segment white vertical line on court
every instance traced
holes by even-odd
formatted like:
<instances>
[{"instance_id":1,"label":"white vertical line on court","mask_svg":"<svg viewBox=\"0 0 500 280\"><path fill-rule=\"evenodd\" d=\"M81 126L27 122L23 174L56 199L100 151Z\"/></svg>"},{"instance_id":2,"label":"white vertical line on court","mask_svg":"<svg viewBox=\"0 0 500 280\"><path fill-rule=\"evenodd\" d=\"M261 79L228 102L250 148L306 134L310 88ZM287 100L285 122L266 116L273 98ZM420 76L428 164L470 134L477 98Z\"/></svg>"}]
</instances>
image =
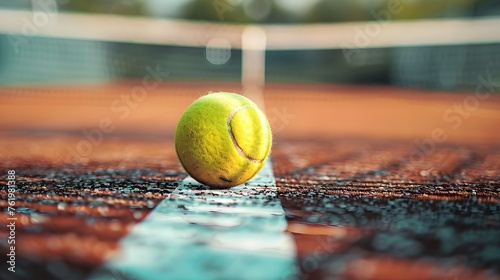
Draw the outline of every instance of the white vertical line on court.
<instances>
[{"instance_id":1,"label":"white vertical line on court","mask_svg":"<svg viewBox=\"0 0 500 280\"><path fill-rule=\"evenodd\" d=\"M190 177L186 178L178 188L164 200L120 242L120 247L116 256L101 266L90 278L95 279L108 279L112 277L130 279L279 279L295 278L297 274L296 253L293 239L286 231L287 224L284 211L280 203L270 159L256 177L243 185L221 190L210 189L196 182Z\"/></svg>"}]
</instances>

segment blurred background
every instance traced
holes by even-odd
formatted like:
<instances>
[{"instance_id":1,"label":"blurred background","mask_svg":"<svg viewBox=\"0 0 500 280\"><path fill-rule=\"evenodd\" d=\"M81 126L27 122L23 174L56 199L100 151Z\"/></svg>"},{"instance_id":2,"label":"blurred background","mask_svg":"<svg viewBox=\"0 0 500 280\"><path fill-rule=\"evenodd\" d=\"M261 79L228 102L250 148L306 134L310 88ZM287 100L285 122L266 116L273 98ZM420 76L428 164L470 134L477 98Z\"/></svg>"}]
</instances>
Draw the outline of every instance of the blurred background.
<instances>
[{"instance_id":1,"label":"blurred background","mask_svg":"<svg viewBox=\"0 0 500 280\"><path fill-rule=\"evenodd\" d=\"M287 213L288 229L295 237L298 263L306 273L312 257L323 256L317 264L323 267L303 279L339 278L344 279L498 279L499 271L500 112L500 85L500 0L69 0L0 0L0 165L6 170L15 169L20 189L16 195L19 219L18 279L81 279L104 262L135 223L139 222L187 177L177 158L173 138L180 115L196 98L210 91L232 91L251 97L266 113L273 131L273 166L280 200ZM1 200L0 206L6 219L7 199ZM0 232L2 241L9 233L5 226ZM215 270L226 265L211 264L205 266ZM0 242L0 251L7 250L7 244Z\"/></svg>"},{"instance_id":2,"label":"blurred background","mask_svg":"<svg viewBox=\"0 0 500 280\"><path fill-rule=\"evenodd\" d=\"M168 0L30 0L0 0L0 10L4 12L0 24L0 85L46 84L63 83L94 83L145 77L147 65L156 65L169 74L168 80L193 80L238 81L241 77L242 49L221 35L205 44L185 44L181 42L165 44L144 41L136 42L102 40L98 28L81 25L71 30L85 29L86 36L51 36L45 27L57 19L56 14L61 13L107 16L121 15L130 18L162 19L172 21L200 23L200 28L207 28L202 23L226 24L230 26L246 24L263 24L288 28L286 34L293 34L297 30L295 41L289 48L270 49L265 52L265 78L267 82L296 83L388 84L406 87L452 91L474 90L478 83L478 76L500 72L500 39L495 39L500 28L500 2L496 0ZM316 31L315 37L335 38L337 27L348 31L353 40L320 46L309 46L298 28L305 25L326 27ZM428 33L421 29L413 35L419 39L418 44L402 43L396 39L402 35L411 35L415 30L403 26L404 34L385 27L395 22L427 22ZM482 37L478 39L472 33L468 41L459 26L478 19L489 19L475 29ZM436 43L432 35L436 31L442 30L449 20L456 25L445 43ZM39 18L11 13L21 11L34 11L40 13ZM370 44L380 38L379 33L388 38L383 44ZM195 41L197 34L186 31L185 35ZM15 29L9 17L19 19ZM162 37L162 30L158 28L157 36Z\"/></svg>"}]
</instances>

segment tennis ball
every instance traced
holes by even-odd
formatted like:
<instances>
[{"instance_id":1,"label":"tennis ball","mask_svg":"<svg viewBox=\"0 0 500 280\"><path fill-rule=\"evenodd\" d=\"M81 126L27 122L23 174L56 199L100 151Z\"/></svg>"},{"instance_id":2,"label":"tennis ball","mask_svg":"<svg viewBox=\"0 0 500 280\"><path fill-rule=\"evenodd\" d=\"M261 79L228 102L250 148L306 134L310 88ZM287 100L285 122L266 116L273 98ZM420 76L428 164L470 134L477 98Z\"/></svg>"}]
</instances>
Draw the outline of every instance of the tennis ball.
<instances>
[{"instance_id":1,"label":"tennis ball","mask_svg":"<svg viewBox=\"0 0 500 280\"><path fill-rule=\"evenodd\" d=\"M175 136L175 146L178 157L182 165L189 175L199 182L212 187L221 188L226 188L242 184L254 177L263 166L270 152L272 143L272 135L270 126L264 113L250 100L238 94L226 92L218 92L205 95L193 102L182 115L177 126Z\"/></svg>"}]
</instances>

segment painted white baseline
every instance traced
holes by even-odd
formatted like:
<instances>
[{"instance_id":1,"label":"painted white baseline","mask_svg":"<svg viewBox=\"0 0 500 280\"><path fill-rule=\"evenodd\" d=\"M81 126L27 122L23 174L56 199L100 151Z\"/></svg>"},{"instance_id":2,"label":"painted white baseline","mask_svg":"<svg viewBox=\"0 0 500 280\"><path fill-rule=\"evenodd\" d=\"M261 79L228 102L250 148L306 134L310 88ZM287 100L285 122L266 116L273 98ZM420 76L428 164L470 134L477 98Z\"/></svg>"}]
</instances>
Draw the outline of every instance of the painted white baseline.
<instances>
[{"instance_id":1,"label":"painted white baseline","mask_svg":"<svg viewBox=\"0 0 500 280\"><path fill-rule=\"evenodd\" d=\"M260 279L290 279L296 277L296 249L292 238L286 231L287 224L284 211L277 196L277 191L270 160L269 159L255 178L243 185L221 190L210 189L196 182L190 177L186 178L178 188L163 201L121 241L118 254L93 274L90 279L108 279L112 277L130 279Z\"/></svg>"}]
</instances>

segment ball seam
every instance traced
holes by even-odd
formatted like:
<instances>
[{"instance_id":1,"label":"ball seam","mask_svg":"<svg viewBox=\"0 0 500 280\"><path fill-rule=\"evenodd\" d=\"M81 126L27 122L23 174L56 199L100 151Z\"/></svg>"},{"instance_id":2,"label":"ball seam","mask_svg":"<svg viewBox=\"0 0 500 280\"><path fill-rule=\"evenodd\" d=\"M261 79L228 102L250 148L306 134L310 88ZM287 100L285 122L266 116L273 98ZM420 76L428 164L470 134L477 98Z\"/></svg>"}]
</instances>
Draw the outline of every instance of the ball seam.
<instances>
[{"instance_id":1,"label":"ball seam","mask_svg":"<svg viewBox=\"0 0 500 280\"><path fill-rule=\"evenodd\" d=\"M228 116L227 121L227 126L228 132L233 143L233 145L236 149L240 155L244 157L250 161L257 163L260 163L264 160L260 159L257 159L253 158L245 153L244 151L239 145L236 139L232 130L231 123L232 120L235 114L239 111L246 108L250 107L252 106L248 104L236 108L232 110Z\"/></svg>"}]
</instances>

